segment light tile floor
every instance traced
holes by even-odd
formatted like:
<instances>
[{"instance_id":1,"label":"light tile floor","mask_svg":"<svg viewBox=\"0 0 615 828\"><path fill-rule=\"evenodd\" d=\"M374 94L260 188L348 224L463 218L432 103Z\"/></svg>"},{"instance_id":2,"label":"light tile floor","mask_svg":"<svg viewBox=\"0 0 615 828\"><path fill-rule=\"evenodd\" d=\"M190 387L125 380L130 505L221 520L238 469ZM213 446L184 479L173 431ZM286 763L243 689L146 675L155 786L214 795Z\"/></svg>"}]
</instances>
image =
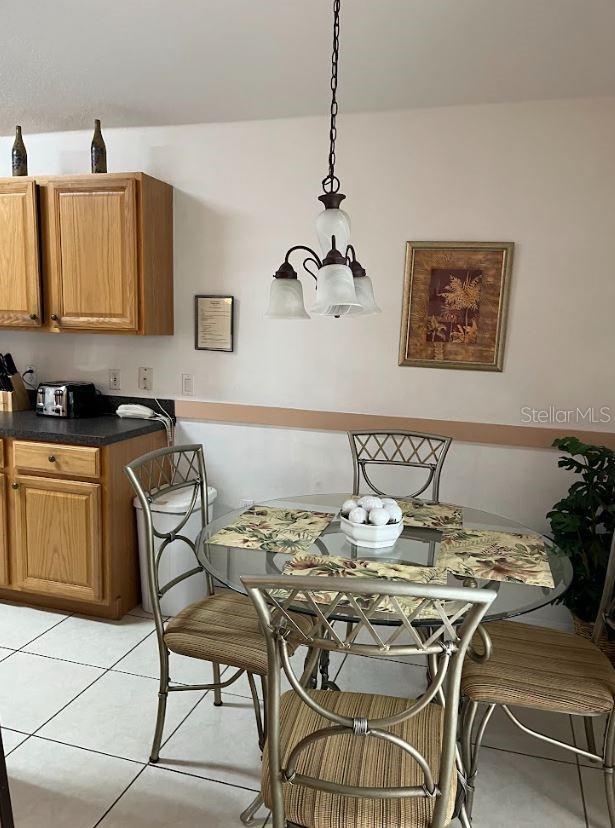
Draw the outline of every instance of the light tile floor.
<instances>
[{"instance_id":1,"label":"light tile floor","mask_svg":"<svg viewBox=\"0 0 615 828\"><path fill-rule=\"evenodd\" d=\"M36 828L53 823L54 828L219 828L240 827L239 813L251 801L259 784L259 760L248 687L243 679L228 690L223 708L214 708L211 693L179 693L170 698L160 765L147 765L157 698L157 654L153 623L142 610L136 610L120 622L105 622L0 603L0 708L17 828ZM474 828L609 828L602 775L595 767L555 748L523 736L503 717L495 717L486 739L475 806ZM351 657L333 664L340 687L412 696L423 686L424 670L406 662L371 663ZM556 738L584 740L581 728L574 727L567 717L531 716L525 720ZM180 658L171 662L173 676L182 683L210 681L210 666ZM261 813L261 826L267 826L267 813Z\"/></svg>"}]
</instances>

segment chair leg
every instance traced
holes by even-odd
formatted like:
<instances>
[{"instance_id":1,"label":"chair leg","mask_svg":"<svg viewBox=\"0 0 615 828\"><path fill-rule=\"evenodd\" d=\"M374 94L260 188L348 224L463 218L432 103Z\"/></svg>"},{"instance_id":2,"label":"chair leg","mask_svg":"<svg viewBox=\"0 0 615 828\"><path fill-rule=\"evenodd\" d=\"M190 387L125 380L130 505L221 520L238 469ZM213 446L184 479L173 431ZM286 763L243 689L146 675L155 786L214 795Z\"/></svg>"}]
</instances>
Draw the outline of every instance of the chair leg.
<instances>
[{"instance_id":1,"label":"chair leg","mask_svg":"<svg viewBox=\"0 0 615 828\"><path fill-rule=\"evenodd\" d=\"M606 793L607 804L611 828L615 828L615 792L613 772L613 768L604 768L604 777Z\"/></svg>"},{"instance_id":2,"label":"chair leg","mask_svg":"<svg viewBox=\"0 0 615 828\"><path fill-rule=\"evenodd\" d=\"M223 705L221 687L220 689L219 685L221 681L221 674L220 665L217 663L212 663L213 669L213 677L214 683L218 686L214 688L214 706L219 707Z\"/></svg>"},{"instance_id":3,"label":"chair leg","mask_svg":"<svg viewBox=\"0 0 615 828\"><path fill-rule=\"evenodd\" d=\"M462 804L458 819L462 827L463 828L472 828L472 824L467 812L466 805Z\"/></svg>"},{"instance_id":4,"label":"chair leg","mask_svg":"<svg viewBox=\"0 0 615 828\"><path fill-rule=\"evenodd\" d=\"M158 706L156 723L154 737L150 757L150 763L157 763L159 759L159 753L163 735L169 684L169 654L163 644L159 649L160 663L160 681L158 697Z\"/></svg>"},{"instance_id":5,"label":"chair leg","mask_svg":"<svg viewBox=\"0 0 615 828\"><path fill-rule=\"evenodd\" d=\"M263 799L261 794L258 795L239 816L244 825L249 826L256 825L254 816L263 804Z\"/></svg>"},{"instance_id":6,"label":"chair leg","mask_svg":"<svg viewBox=\"0 0 615 828\"><path fill-rule=\"evenodd\" d=\"M254 709L258 735L258 741L261 752L264 750L265 740L265 727L263 722L263 718L260 701L258 694L254 677L252 673L247 673Z\"/></svg>"},{"instance_id":7,"label":"chair leg","mask_svg":"<svg viewBox=\"0 0 615 828\"><path fill-rule=\"evenodd\" d=\"M584 717L584 725L586 736L587 745L590 752L596 754L597 752L595 735L592 717Z\"/></svg>"},{"instance_id":8,"label":"chair leg","mask_svg":"<svg viewBox=\"0 0 615 828\"><path fill-rule=\"evenodd\" d=\"M479 704L468 699L463 722L463 761L467 775L466 815L471 825L475 787L475 782L478 771L478 757L488 723L495 709L495 705L488 705L479 722L474 745L472 747L472 733Z\"/></svg>"},{"instance_id":9,"label":"chair leg","mask_svg":"<svg viewBox=\"0 0 615 828\"><path fill-rule=\"evenodd\" d=\"M615 740L615 712L612 712L609 717L605 736L604 759L604 772L607 804L611 828L615 828L615 789L614 784Z\"/></svg>"},{"instance_id":10,"label":"chair leg","mask_svg":"<svg viewBox=\"0 0 615 828\"><path fill-rule=\"evenodd\" d=\"M267 706L266 702L267 698L267 677L262 675L261 680L261 684L263 703L263 709L262 713L263 719L263 751L264 749L264 744L266 740L267 736L268 729Z\"/></svg>"},{"instance_id":11,"label":"chair leg","mask_svg":"<svg viewBox=\"0 0 615 828\"><path fill-rule=\"evenodd\" d=\"M0 731L0 825L3 828L14 828L14 823L6 764L1 733Z\"/></svg>"}]
</instances>

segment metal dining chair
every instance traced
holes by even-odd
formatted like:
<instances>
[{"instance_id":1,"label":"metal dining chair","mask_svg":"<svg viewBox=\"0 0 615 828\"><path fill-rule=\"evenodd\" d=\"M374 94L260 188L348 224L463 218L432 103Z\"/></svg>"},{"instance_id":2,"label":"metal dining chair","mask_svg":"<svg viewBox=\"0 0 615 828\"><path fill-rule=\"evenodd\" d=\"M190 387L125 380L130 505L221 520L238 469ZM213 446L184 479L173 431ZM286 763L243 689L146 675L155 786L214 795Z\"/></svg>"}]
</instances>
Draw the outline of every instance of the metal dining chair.
<instances>
[{"instance_id":1,"label":"metal dining chair","mask_svg":"<svg viewBox=\"0 0 615 828\"><path fill-rule=\"evenodd\" d=\"M395 431L352 431L348 432L354 467L353 494L358 495L363 480L373 492L379 495L406 498L415 498L427 491L431 486L431 501L435 503L439 502L439 493L440 477L444 461L453 438L402 430ZM414 491L406 495L388 494L380 490L369 477L366 466L399 466L418 469L424 469L427 473L427 480Z\"/></svg>"},{"instance_id":2,"label":"metal dining chair","mask_svg":"<svg viewBox=\"0 0 615 828\"><path fill-rule=\"evenodd\" d=\"M266 806L272 810L272 828L373 828L380 825L401 828L442 828L450 824L457 801L463 815L462 786L457 784L457 774L464 775L456 745L461 671L465 653L496 592L488 590L337 578L290 576L253 576L241 578L256 608L267 640L268 664L267 699L268 737L263 759L261 792ZM422 655L431 665L432 677L424 694L416 700L363 693L306 689L306 676L321 650L384 659ZM289 640L295 634L312 652L301 678L295 674L290 658ZM333 623L345 604L361 619L345 637ZM298 628L289 607L301 603L314 615L311 629ZM415 625L419 617L435 619L427 632ZM280 695L281 668L293 689ZM399 623L377 627L376 620L385 608L385 618ZM372 666L385 670L382 660ZM368 643L358 643L359 633Z\"/></svg>"},{"instance_id":3,"label":"metal dining chair","mask_svg":"<svg viewBox=\"0 0 615 828\"><path fill-rule=\"evenodd\" d=\"M599 763L603 769L610 825L615 828L615 668L597 645L606 630L615 631L615 534L612 540L603 591L591 641L574 634L511 621L491 622L481 627L482 653L488 657L480 663L466 662L462 677L462 690L464 711L463 744L464 761L468 771L468 812L470 819L478 769L479 752L491 717L496 707L500 707L512 723L527 735ZM587 750L546 736L525 725L510 709L510 705L532 710L576 716L583 719L587 741ZM598 717L606 718L606 729L602 744L597 748L593 724ZM486 707L479 714L480 704Z\"/></svg>"},{"instance_id":4,"label":"metal dining chair","mask_svg":"<svg viewBox=\"0 0 615 828\"><path fill-rule=\"evenodd\" d=\"M214 690L214 705L222 706L222 689L230 686L246 672L253 700L260 746L264 745L265 727L254 677L261 677L265 693L267 669L267 648L258 617L248 597L226 590L215 591L213 579L198 559L195 541L182 533L195 508L199 511L203 528L208 524L207 481L202 445L192 444L160 449L146 454L128 464L124 469L140 501L145 519L149 588L157 636L160 667L160 677L157 717L150 762L158 762L163 732L168 695L172 692ZM207 594L166 621L162 614L160 601L163 596L186 579L204 572L206 576ZM171 653L211 662L213 669L213 683L188 685L173 682L170 677L169 662ZM178 524L170 531L162 532L156 526L152 505L171 493L186 489L192 493L185 515L178 515ZM171 544L177 541L187 544L194 554L194 567L160 584L160 562ZM235 668L235 672L224 682L221 678L221 664ZM308 619L300 617L295 620L298 629L308 625ZM298 644L293 637L291 648Z\"/></svg>"},{"instance_id":5,"label":"metal dining chair","mask_svg":"<svg viewBox=\"0 0 615 828\"><path fill-rule=\"evenodd\" d=\"M14 828L14 820L10 794L8 777L1 730L0 731L0 828Z\"/></svg>"}]
</instances>

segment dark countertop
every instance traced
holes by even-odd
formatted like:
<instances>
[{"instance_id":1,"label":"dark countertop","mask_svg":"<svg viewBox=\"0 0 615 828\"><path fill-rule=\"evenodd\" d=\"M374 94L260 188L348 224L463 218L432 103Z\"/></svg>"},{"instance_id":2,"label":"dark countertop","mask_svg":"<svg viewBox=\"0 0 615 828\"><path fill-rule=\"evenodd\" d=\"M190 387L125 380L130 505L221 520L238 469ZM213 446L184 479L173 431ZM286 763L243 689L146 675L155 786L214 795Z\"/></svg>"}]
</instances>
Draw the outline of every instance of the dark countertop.
<instances>
[{"instance_id":1,"label":"dark countertop","mask_svg":"<svg viewBox=\"0 0 615 828\"><path fill-rule=\"evenodd\" d=\"M6 437L36 441L91 446L101 446L143 435L164 428L162 421L125 418L120 418L113 414L86 418L72 419L38 416L33 410L8 413L0 412L0 437Z\"/></svg>"}]
</instances>

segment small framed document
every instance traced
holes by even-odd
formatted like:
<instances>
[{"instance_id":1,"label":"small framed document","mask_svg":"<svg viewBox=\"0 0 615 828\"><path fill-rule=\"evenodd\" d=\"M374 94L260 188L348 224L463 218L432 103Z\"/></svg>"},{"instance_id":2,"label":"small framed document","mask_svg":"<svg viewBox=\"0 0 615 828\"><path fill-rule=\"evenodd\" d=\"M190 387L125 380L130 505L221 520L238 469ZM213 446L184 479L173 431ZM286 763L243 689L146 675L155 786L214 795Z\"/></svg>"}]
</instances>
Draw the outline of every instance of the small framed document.
<instances>
[{"instance_id":1,"label":"small framed document","mask_svg":"<svg viewBox=\"0 0 615 828\"><path fill-rule=\"evenodd\" d=\"M233 352L234 316L234 296L205 295L195 295L195 350L211 350Z\"/></svg>"}]
</instances>

